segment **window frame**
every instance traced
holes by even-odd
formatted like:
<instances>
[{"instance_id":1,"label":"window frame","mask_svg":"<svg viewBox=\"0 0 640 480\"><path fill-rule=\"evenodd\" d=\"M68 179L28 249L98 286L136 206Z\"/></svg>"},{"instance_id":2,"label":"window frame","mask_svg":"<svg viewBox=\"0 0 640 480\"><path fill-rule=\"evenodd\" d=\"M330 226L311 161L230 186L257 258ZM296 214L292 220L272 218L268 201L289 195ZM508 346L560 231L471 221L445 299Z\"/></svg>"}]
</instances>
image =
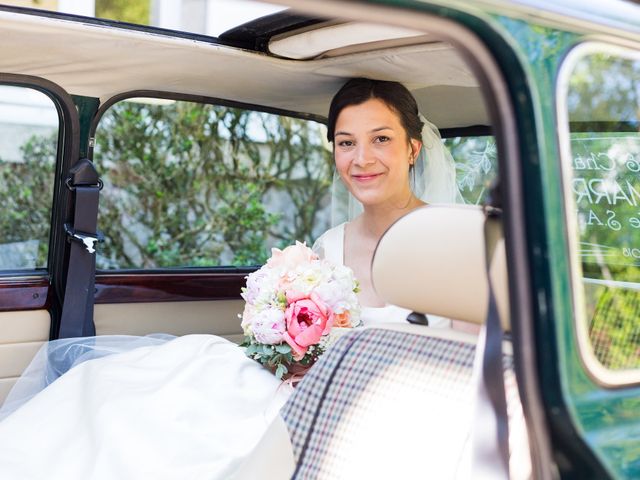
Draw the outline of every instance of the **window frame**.
<instances>
[{"instance_id":1,"label":"window frame","mask_svg":"<svg viewBox=\"0 0 640 480\"><path fill-rule=\"evenodd\" d=\"M167 301L177 300L210 299L212 294L216 299L221 298L218 294L222 284L215 281L215 276L223 276L234 285L238 285L238 291L244 284L244 276L258 269L260 266L182 266L150 268L129 268L108 270L96 269L96 303L125 303L133 301L142 301L136 290L137 282L131 280L149 275L154 276L153 287ZM124 92L113 96L101 103L95 115L91 121L88 138L87 157L94 163L95 135L104 114L115 104L133 98L148 98L189 102L243 109L257 112L290 117L320 123L326 126L328 117L281 109L215 97L186 94L175 92L143 89ZM457 137L491 136L495 138L495 133L491 125L472 125L464 127L448 128L440 130L442 139ZM211 278L218 287L213 287L199 293L194 293L188 285L192 282L187 278L193 275L200 279ZM150 301L166 301L157 299L157 295L149 293L143 296ZM170 275L181 277L176 285L171 285ZM227 293L222 298L237 298Z\"/></svg>"},{"instance_id":2,"label":"window frame","mask_svg":"<svg viewBox=\"0 0 640 480\"><path fill-rule=\"evenodd\" d=\"M71 97L63 88L48 80L35 76L5 73L0 73L0 84L33 89L45 94L52 102L58 113L59 121L55 174L52 180L54 186L51 201L50 226L48 245L47 266L32 271L18 270L9 270L0 272L0 311L7 311L45 309L51 311L53 326L61 309L66 279L66 267L68 260L69 247L64 230L64 224L71 214L71 192L64 186L64 174L79 157L79 119L76 108Z\"/></svg>"},{"instance_id":3,"label":"window frame","mask_svg":"<svg viewBox=\"0 0 640 480\"><path fill-rule=\"evenodd\" d=\"M240 290L245 284L245 276L256 270L261 266L241 266L226 265L222 266L186 266L162 267L147 269L139 268L104 270L96 269L96 303L113 303L205 300L230 299L240 298ZM180 101L235 108L317 122L326 125L327 121L326 117L214 97L185 94L174 92L154 90L133 90L114 95L100 105L90 124L87 156L93 162L95 135L104 114L115 104L133 98L149 98ZM207 286L200 285L194 289L194 280L200 282L205 281ZM143 285L149 289L141 297L139 289ZM231 292L238 290L236 296Z\"/></svg>"},{"instance_id":4,"label":"window frame","mask_svg":"<svg viewBox=\"0 0 640 480\"><path fill-rule=\"evenodd\" d=\"M601 387L612 389L640 385L640 369L630 369L612 370L606 367L597 359L590 340L587 324L586 300L582 283L582 266L579 254L579 241L577 208L570 181L574 178L572 166L571 139L568 105L569 82L578 62L590 54L609 53L624 58L640 60L640 46L632 43L627 44L608 39L588 38L574 46L568 51L560 66L556 83L556 107L558 139L560 148L561 180L563 191L564 219L567 230L567 246L570 275L569 281L573 306L573 319L574 333L581 363L585 371L592 380Z\"/></svg>"}]
</instances>

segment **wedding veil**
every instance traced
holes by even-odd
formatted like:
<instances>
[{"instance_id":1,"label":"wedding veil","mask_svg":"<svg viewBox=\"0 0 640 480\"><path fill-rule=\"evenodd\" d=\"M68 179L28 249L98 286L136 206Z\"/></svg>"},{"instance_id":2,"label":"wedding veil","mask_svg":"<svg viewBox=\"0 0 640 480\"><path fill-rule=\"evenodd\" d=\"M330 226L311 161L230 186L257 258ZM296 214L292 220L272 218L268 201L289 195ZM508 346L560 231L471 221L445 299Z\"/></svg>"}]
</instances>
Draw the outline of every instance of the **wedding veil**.
<instances>
[{"instance_id":1,"label":"wedding veil","mask_svg":"<svg viewBox=\"0 0 640 480\"><path fill-rule=\"evenodd\" d=\"M443 143L438 128L420 114L420 118L423 122L422 138L423 146L410 174L411 187L416 197L428 204L438 204L465 203L456 181L456 169L454 160L449 151ZM362 204L350 193L342 181L338 173L334 172L331 194L331 223L332 227L351 220L363 212Z\"/></svg>"}]
</instances>

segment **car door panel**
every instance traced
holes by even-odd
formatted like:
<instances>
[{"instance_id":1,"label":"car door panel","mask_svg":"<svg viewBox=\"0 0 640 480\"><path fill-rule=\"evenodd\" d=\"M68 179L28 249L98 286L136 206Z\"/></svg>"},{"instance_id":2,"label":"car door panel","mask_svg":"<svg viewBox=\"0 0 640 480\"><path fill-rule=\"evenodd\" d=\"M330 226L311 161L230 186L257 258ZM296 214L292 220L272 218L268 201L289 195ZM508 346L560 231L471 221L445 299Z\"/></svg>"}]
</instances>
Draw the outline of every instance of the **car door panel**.
<instances>
[{"instance_id":1,"label":"car door panel","mask_svg":"<svg viewBox=\"0 0 640 480\"><path fill-rule=\"evenodd\" d=\"M196 301L140 303L96 304L94 312L94 319L97 335L121 334L134 335L145 335L155 333L166 333L174 335L197 334L215 334L237 342L241 341L243 336L238 315L242 313L244 302L239 300Z\"/></svg>"},{"instance_id":2,"label":"car door panel","mask_svg":"<svg viewBox=\"0 0 640 480\"><path fill-rule=\"evenodd\" d=\"M0 405L17 379L22 373L38 350L49 338L51 319L46 309L24 311L0 312Z\"/></svg>"}]
</instances>

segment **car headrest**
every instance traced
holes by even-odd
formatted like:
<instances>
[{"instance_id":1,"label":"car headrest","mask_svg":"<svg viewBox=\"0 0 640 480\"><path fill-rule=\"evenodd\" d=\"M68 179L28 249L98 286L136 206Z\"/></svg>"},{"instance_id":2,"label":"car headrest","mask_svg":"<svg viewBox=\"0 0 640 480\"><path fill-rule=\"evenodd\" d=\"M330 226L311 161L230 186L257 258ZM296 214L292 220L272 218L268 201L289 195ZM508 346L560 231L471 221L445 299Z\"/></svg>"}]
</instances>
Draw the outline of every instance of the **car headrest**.
<instances>
[{"instance_id":1,"label":"car headrest","mask_svg":"<svg viewBox=\"0 0 640 480\"><path fill-rule=\"evenodd\" d=\"M486 320L489 288L486 270L484 227L485 217L481 207L462 205L430 205L414 210L397 221L387 230L378 243L372 261L372 279L375 290L385 302L403 307L418 313L429 314L480 324ZM501 236L496 244L490 268L491 278L503 328L509 331L508 283L504 240Z\"/></svg>"}]
</instances>

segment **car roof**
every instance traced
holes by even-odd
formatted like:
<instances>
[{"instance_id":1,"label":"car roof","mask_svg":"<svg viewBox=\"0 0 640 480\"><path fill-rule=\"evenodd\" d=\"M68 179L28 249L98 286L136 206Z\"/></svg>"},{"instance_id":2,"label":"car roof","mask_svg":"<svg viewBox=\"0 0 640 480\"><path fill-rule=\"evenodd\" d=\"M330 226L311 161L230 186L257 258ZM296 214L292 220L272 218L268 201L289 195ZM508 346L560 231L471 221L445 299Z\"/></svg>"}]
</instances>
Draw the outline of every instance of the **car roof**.
<instances>
[{"instance_id":1,"label":"car roof","mask_svg":"<svg viewBox=\"0 0 640 480\"><path fill-rule=\"evenodd\" d=\"M100 98L102 102L116 95L141 90L203 96L321 118L325 116L331 97L348 77L361 76L402 82L415 94L423 114L442 128L488 125L489 121L477 80L456 49L440 39L427 33L356 22L343 22L279 13L236 28L216 38L59 14L42 15L31 10L3 7L0 11L0 26L4 34L0 71L44 78L53 82L72 94Z\"/></svg>"}]
</instances>

